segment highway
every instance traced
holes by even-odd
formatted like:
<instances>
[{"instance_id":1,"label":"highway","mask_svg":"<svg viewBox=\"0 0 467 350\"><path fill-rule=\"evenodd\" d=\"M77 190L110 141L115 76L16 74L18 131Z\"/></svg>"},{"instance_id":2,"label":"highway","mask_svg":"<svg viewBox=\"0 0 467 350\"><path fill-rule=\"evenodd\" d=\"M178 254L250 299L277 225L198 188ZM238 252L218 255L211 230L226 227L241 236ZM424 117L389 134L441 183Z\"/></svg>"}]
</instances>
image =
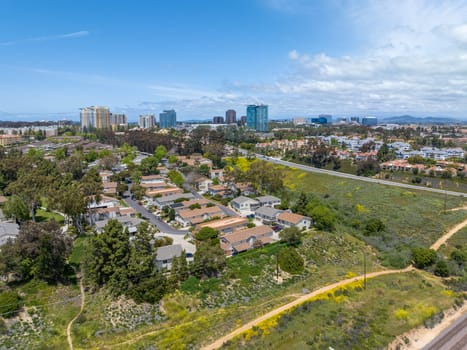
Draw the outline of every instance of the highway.
<instances>
[{"instance_id":1,"label":"highway","mask_svg":"<svg viewBox=\"0 0 467 350\"><path fill-rule=\"evenodd\" d=\"M467 197L466 193L457 192L453 191L447 191L439 189L432 188L413 185L395 182L386 180L370 178L370 177L359 176L330 170L322 169L295 163L261 155L256 153L257 158L276 164L285 166L292 167L305 171L314 173L323 174L360 181L373 183L415 190L425 191L453 196L463 197Z\"/></svg>"},{"instance_id":2,"label":"highway","mask_svg":"<svg viewBox=\"0 0 467 350\"><path fill-rule=\"evenodd\" d=\"M443 332L431 342L422 349L424 350L463 350L467 349L467 314L464 315Z\"/></svg>"}]
</instances>

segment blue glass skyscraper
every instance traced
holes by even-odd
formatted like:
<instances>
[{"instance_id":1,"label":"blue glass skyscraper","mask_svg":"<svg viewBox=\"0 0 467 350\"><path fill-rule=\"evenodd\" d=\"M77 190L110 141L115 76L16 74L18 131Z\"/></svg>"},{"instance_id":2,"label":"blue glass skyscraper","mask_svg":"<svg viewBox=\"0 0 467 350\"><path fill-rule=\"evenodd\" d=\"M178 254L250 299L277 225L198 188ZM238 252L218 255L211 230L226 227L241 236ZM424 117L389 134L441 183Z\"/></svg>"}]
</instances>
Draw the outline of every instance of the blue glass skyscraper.
<instances>
[{"instance_id":1,"label":"blue glass skyscraper","mask_svg":"<svg viewBox=\"0 0 467 350\"><path fill-rule=\"evenodd\" d=\"M254 129L259 132L268 132L268 105L247 105L247 127Z\"/></svg>"},{"instance_id":2,"label":"blue glass skyscraper","mask_svg":"<svg viewBox=\"0 0 467 350\"><path fill-rule=\"evenodd\" d=\"M167 128L175 128L176 126L176 112L173 110L164 110L163 112L159 114L160 120L160 128L166 129Z\"/></svg>"}]
</instances>

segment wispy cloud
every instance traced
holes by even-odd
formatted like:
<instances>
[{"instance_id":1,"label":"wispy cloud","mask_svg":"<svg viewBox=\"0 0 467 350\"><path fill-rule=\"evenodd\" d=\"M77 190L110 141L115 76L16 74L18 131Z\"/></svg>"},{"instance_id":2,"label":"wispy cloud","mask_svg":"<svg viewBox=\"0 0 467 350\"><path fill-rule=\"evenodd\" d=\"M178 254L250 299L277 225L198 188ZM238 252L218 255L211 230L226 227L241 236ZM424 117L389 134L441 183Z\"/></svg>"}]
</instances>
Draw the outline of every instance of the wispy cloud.
<instances>
[{"instance_id":1,"label":"wispy cloud","mask_svg":"<svg viewBox=\"0 0 467 350\"><path fill-rule=\"evenodd\" d=\"M35 37L23 39L13 40L0 42L0 46L9 46L23 43L34 42L40 42L57 40L66 39L79 38L84 37L90 35L90 31L82 30L84 31L79 31L75 32L62 34L46 36Z\"/></svg>"}]
</instances>

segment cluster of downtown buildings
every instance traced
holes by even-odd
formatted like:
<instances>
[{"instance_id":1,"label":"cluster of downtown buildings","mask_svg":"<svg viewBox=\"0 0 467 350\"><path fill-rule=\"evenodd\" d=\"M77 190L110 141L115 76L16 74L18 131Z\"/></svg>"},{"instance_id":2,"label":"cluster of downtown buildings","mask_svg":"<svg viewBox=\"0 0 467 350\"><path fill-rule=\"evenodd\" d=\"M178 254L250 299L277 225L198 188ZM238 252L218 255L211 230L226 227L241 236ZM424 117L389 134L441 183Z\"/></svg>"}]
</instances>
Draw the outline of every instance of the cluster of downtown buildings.
<instances>
[{"instance_id":1,"label":"cluster of downtown buildings","mask_svg":"<svg viewBox=\"0 0 467 350\"><path fill-rule=\"evenodd\" d=\"M115 114L110 112L109 108L100 106L92 106L80 109L80 124L82 130L99 129L108 129L117 130L120 128L125 128L129 125L126 114ZM224 124L244 126L253 129L258 132L268 132L268 105L248 105L246 109L246 116L242 116L237 122L236 111L232 109L225 111L225 118L221 116L214 116L212 122L214 124ZM159 127L163 129L176 128L177 122L177 116L175 110L165 110L159 114ZM138 116L138 124L140 128L146 129L150 129L157 126L156 118L154 114L148 114Z\"/></svg>"}]
</instances>

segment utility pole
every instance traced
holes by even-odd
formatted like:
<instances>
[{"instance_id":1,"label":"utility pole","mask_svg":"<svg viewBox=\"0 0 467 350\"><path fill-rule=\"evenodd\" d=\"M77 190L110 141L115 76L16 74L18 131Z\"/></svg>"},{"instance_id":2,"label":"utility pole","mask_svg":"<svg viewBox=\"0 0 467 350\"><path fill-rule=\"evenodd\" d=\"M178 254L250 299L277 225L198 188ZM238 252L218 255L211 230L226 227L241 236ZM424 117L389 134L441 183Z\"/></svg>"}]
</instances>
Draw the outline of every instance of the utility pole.
<instances>
[{"instance_id":1,"label":"utility pole","mask_svg":"<svg viewBox=\"0 0 467 350\"><path fill-rule=\"evenodd\" d=\"M363 287L365 291L366 289L366 283L367 285L366 276L366 255L364 251L362 251L363 253L363 263L364 267L363 265L364 271L364 277L363 279L364 283Z\"/></svg>"},{"instance_id":2,"label":"utility pole","mask_svg":"<svg viewBox=\"0 0 467 350\"><path fill-rule=\"evenodd\" d=\"M444 214L446 214L447 210L447 192L445 189L444 204Z\"/></svg>"},{"instance_id":3,"label":"utility pole","mask_svg":"<svg viewBox=\"0 0 467 350\"><path fill-rule=\"evenodd\" d=\"M278 252L276 255L276 279L278 283L279 281L279 271L278 256Z\"/></svg>"}]
</instances>

